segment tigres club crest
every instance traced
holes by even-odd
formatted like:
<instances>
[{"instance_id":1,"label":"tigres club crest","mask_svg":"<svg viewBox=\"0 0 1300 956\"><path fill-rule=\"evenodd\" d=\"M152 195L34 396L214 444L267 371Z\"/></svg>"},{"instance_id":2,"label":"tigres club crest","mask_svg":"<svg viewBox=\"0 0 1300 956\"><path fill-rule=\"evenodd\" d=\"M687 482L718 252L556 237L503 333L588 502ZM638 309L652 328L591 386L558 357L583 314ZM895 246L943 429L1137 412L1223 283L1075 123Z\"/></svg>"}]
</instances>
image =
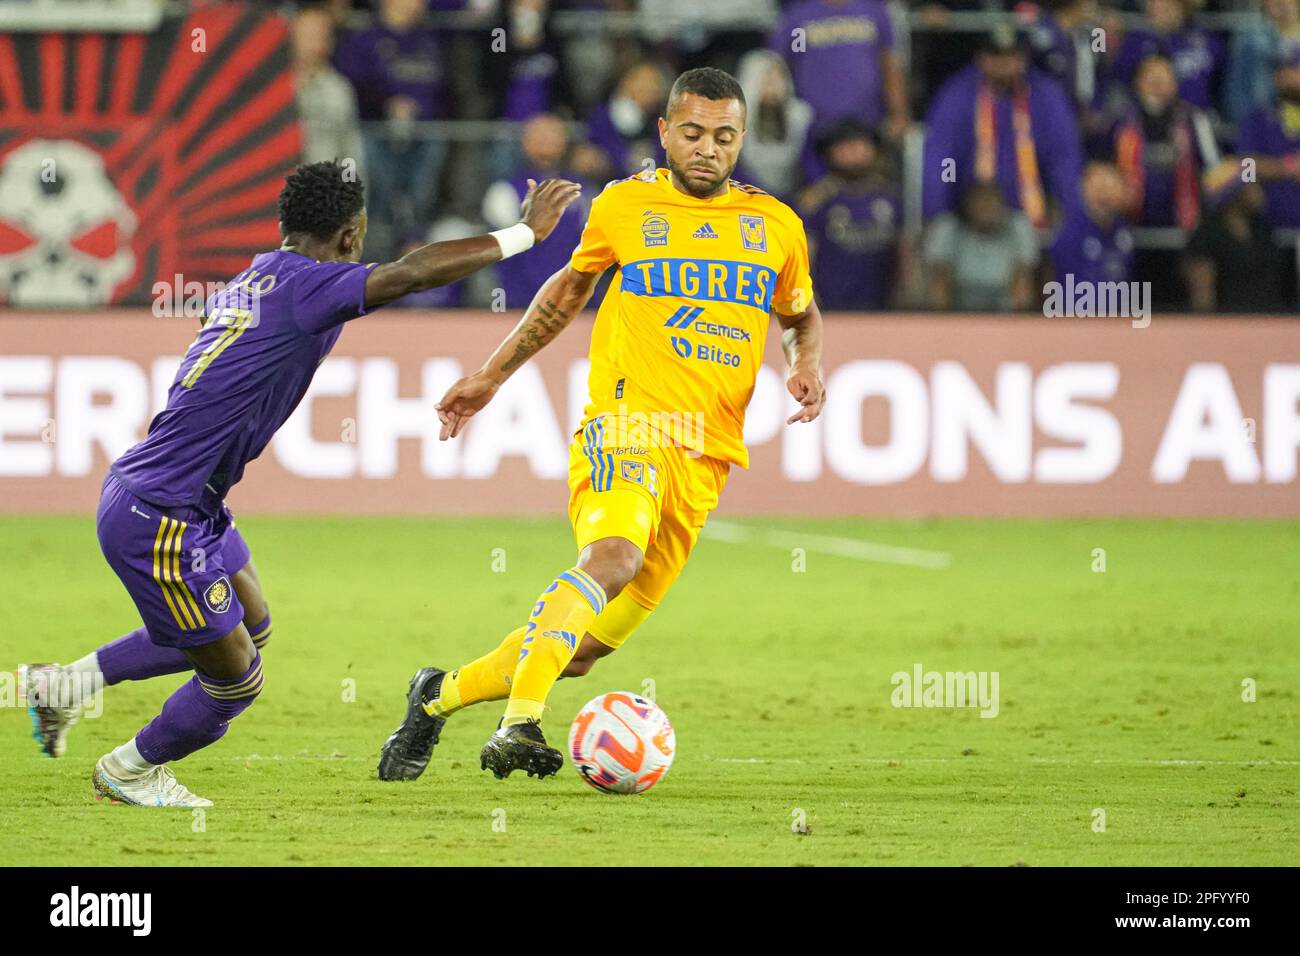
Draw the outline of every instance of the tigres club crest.
<instances>
[{"instance_id":1,"label":"tigres club crest","mask_svg":"<svg viewBox=\"0 0 1300 956\"><path fill-rule=\"evenodd\" d=\"M232 599L232 591L229 579L223 576L211 584L204 592L204 601L211 612L219 614L223 613L229 609Z\"/></svg>"},{"instance_id":2,"label":"tigres club crest","mask_svg":"<svg viewBox=\"0 0 1300 956\"><path fill-rule=\"evenodd\" d=\"M739 215L743 247L747 250L765 252L767 249L764 218L760 216Z\"/></svg>"}]
</instances>

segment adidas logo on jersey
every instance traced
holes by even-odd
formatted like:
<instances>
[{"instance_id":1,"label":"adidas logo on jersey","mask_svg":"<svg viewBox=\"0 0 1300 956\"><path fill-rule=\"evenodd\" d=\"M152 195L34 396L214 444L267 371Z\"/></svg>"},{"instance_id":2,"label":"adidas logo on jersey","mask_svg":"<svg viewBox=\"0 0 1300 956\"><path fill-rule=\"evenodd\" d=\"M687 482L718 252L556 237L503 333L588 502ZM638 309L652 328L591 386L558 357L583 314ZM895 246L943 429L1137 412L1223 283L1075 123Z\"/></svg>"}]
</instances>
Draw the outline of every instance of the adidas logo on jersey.
<instances>
[{"instance_id":1,"label":"adidas logo on jersey","mask_svg":"<svg viewBox=\"0 0 1300 956\"><path fill-rule=\"evenodd\" d=\"M693 238L700 239L717 238L720 236L707 221L704 225L693 233Z\"/></svg>"}]
</instances>

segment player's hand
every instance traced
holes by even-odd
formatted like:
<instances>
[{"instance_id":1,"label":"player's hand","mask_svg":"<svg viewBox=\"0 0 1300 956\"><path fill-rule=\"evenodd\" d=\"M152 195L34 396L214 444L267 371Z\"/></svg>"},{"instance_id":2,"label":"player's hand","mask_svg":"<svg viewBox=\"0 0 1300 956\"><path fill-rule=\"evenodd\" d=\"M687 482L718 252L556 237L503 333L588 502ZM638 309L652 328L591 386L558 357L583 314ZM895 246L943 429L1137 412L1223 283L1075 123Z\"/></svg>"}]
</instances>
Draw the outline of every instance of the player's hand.
<instances>
[{"instance_id":1,"label":"player's hand","mask_svg":"<svg viewBox=\"0 0 1300 956\"><path fill-rule=\"evenodd\" d=\"M800 410L786 420L788 425L797 422L810 422L816 419L820 414L825 402L825 390L819 375L815 370L794 369L787 380L787 388L790 393L802 406Z\"/></svg>"},{"instance_id":2,"label":"player's hand","mask_svg":"<svg viewBox=\"0 0 1300 956\"><path fill-rule=\"evenodd\" d=\"M522 221L531 227L538 243L545 240L554 228L567 206L579 197L582 188L578 183L560 179L546 179L540 185L528 178L528 191L522 203Z\"/></svg>"},{"instance_id":3,"label":"player's hand","mask_svg":"<svg viewBox=\"0 0 1300 956\"><path fill-rule=\"evenodd\" d=\"M499 388L499 384L480 372L461 379L447 391L436 407L439 419L442 425L439 438L443 441L456 437L460 433L468 419L485 407Z\"/></svg>"}]
</instances>

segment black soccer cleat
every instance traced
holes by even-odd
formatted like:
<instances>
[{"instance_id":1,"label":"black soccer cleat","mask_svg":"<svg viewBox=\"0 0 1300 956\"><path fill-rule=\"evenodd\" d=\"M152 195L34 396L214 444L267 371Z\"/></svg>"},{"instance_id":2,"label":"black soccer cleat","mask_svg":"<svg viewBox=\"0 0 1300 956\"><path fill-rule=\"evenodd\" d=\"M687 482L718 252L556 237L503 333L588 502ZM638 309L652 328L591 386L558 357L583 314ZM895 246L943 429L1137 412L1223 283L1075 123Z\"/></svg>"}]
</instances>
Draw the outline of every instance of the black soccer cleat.
<instances>
[{"instance_id":1,"label":"black soccer cleat","mask_svg":"<svg viewBox=\"0 0 1300 956\"><path fill-rule=\"evenodd\" d=\"M378 767L378 779L389 781L417 779L426 769L447 718L430 716L424 709L424 701L436 699L445 671L435 667L425 667L416 672L409 685L407 710L402 721L383 746Z\"/></svg>"},{"instance_id":2,"label":"black soccer cleat","mask_svg":"<svg viewBox=\"0 0 1300 956\"><path fill-rule=\"evenodd\" d=\"M499 728L489 739L481 750L480 761L482 770L491 770L497 779L504 779L514 770L523 769L530 776L544 777L554 775L563 764L563 754L547 744L538 722L530 720L526 722Z\"/></svg>"}]
</instances>

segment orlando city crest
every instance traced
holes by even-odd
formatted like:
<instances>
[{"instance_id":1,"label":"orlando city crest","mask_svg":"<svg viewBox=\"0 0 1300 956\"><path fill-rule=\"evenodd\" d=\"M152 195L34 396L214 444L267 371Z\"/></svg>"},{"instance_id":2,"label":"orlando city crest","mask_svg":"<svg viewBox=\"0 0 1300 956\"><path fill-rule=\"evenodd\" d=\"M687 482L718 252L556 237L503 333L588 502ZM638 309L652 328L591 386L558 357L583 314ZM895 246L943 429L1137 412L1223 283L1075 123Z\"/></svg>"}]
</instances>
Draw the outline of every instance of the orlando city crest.
<instances>
[{"instance_id":1,"label":"orlando city crest","mask_svg":"<svg viewBox=\"0 0 1300 956\"><path fill-rule=\"evenodd\" d=\"M743 245L746 250L763 252L767 251L765 228L765 221L763 217L757 216L740 215L739 220Z\"/></svg>"},{"instance_id":2,"label":"orlando city crest","mask_svg":"<svg viewBox=\"0 0 1300 956\"><path fill-rule=\"evenodd\" d=\"M218 614L226 612L230 607L232 599L232 589L228 578L224 575L212 583L204 592L204 601L210 611Z\"/></svg>"}]
</instances>

